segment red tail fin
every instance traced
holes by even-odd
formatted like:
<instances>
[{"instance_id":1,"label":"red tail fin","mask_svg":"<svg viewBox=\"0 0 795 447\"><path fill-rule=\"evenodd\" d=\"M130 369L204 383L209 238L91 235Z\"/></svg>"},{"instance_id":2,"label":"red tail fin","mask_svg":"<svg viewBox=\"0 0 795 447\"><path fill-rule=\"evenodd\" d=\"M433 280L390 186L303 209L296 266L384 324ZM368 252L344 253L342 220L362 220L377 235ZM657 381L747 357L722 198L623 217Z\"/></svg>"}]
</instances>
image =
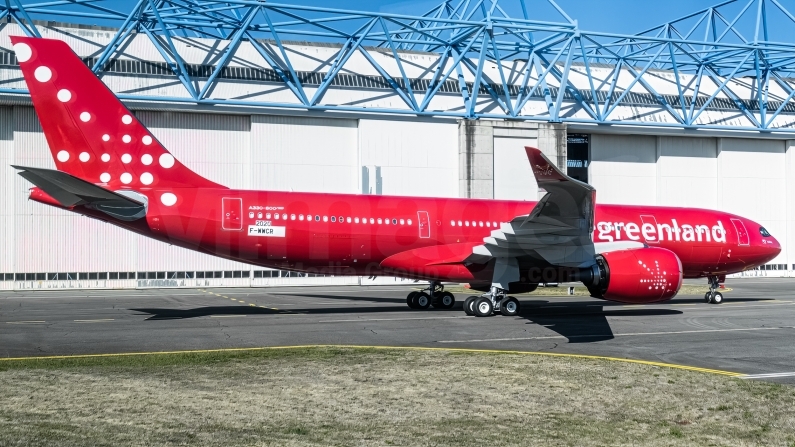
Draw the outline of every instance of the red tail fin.
<instances>
[{"instance_id":1,"label":"red tail fin","mask_svg":"<svg viewBox=\"0 0 795 447\"><path fill-rule=\"evenodd\" d=\"M100 184L112 190L184 187L222 187L195 173L176 160L150 133L103 83L99 80L66 43L58 40L12 36L11 39L35 108L58 169L89 182Z\"/></svg>"}]
</instances>

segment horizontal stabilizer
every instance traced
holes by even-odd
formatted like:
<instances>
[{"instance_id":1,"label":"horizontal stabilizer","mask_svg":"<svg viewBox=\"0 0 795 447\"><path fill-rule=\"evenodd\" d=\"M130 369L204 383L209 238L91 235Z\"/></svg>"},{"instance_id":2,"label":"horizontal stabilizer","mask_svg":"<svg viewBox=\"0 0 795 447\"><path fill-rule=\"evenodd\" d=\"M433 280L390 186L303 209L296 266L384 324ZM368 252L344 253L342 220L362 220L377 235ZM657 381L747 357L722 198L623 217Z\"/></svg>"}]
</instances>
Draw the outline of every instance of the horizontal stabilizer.
<instances>
[{"instance_id":1,"label":"horizontal stabilizer","mask_svg":"<svg viewBox=\"0 0 795 447\"><path fill-rule=\"evenodd\" d=\"M146 204L144 199L138 200L106 189L61 171L47 169L18 166L11 166L21 171L19 175L31 182L66 208L82 205L98 210L118 219L129 221L143 217L146 212Z\"/></svg>"}]
</instances>

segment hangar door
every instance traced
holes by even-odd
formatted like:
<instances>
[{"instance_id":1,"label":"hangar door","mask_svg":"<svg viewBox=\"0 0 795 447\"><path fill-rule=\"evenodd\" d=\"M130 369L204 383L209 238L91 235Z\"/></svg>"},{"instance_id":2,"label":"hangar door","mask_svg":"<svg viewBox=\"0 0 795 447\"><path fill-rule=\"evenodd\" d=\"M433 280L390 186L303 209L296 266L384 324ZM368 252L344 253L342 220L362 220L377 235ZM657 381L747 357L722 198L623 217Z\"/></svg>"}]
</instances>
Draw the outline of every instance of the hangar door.
<instances>
[{"instance_id":1,"label":"hangar door","mask_svg":"<svg viewBox=\"0 0 795 447\"><path fill-rule=\"evenodd\" d=\"M493 170L494 198L505 200L525 200L534 201L538 199L538 187L525 151L525 146L537 147L538 142L537 138L524 138L494 137L494 166Z\"/></svg>"},{"instance_id":2,"label":"hangar door","mask_svg":"<svg viewBox=\"0 0 795 447\"><path fill-rule=\"evenodd\" d=\"M259 189L304 192L355 193L358 189L358 137L357 120L345 119L258 115L253 115L251 119L251 146L252 188Z\"/></svg>"}]
</instances>

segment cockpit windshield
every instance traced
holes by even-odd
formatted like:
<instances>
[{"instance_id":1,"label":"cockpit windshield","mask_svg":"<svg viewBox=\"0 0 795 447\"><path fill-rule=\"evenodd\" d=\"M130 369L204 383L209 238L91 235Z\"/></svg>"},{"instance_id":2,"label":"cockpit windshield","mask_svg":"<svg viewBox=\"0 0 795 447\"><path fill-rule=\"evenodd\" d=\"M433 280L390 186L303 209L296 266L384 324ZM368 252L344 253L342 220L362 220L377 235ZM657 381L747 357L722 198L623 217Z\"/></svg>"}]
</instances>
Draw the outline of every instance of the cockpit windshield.
<instances>
[{"instance_id":1,"label":"cockpit windshield","mask_svg":"<svg viewBox=\"0 0 795 447\"><path fill-rule=\"evenodd\" d=\"M761 227L759 228L760 234L764 237L769 237L771 236L769 232L763 227Z\"/></svg>"}]
</instances>

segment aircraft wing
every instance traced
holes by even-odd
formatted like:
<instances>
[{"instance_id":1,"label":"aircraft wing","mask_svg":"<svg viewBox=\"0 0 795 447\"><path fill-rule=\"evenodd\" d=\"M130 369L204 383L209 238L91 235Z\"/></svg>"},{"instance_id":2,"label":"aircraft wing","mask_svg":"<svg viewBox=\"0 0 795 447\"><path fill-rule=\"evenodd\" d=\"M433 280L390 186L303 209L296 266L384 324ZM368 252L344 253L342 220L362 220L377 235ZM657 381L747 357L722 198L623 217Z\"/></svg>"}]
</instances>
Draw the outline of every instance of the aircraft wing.
<instances>
[{"instance_id":1,"label":"aircraft wing","mask_svg":"<svg viewBox=\"0 0 795 447\"><path fill-rule=\"evenodd\" d=\"M595 250L592 237L594 221L594 212L595 190L592 186L569 177L558 169L539 149L526 147L526 152L539 187L548 191L528 215L518 216L491 233L490 237L484 238L484 244L474 247L471 262L482 262L488 258L518 258L524 256L540 257L553 265L573 267L585 267L594 262Z\"/></svg>"}]
</instances>

